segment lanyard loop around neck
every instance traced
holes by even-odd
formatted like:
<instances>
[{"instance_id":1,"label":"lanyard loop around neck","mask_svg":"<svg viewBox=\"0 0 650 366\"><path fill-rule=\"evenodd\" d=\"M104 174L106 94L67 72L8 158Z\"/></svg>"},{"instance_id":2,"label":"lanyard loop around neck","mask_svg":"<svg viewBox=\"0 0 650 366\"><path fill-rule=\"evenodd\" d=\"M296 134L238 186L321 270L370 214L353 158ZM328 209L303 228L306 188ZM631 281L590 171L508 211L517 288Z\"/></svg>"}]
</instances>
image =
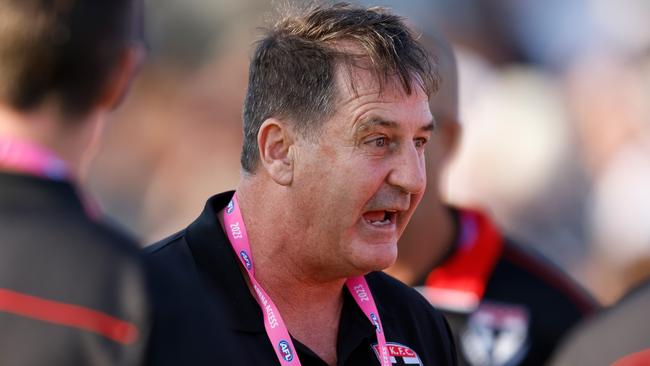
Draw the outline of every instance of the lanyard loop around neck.
<instances>
[{"instance_id":1,"label":"lanyard loop around neck","mask_svg":"<svg viewBox=\"0 0 650 366\"><path fill-rule=\"evenodd\" d=\"M55 180L64 180L70 178L70 172L67 164L54 153L36 144L17 139L0 137L0 168L3 168L21 173L25 173Z\"/></svg>"},{"instance_id":2,"label":"lanyard loop around neck","mask_svg":"<svg viewBox=\"0 0 650 366\"><path fill-rule=\"evenodd\" d=\"M15 172L52 180L57 181L69 181L73 180L72 174L67 163L53 152L46 148L34 143L14 138L0 137L0 169L4 169ZM86 213L92 220L99 220L101 211L97 202L93 199L85 192L78 192Z\"/></svg>"},{"instance_id":3,"label":"lanyard loop around neck","mask_svg":"<svg viewBox=\"0 0 650 366\"><path fill-rule=\"evenodd\" d=\"M226 233L233 248L247 274L254 291L256 300L264 313L264 323L267 334L272 344L277 357L282 366L292 366L301 365L287 328L275 304L255 278L255 272L250 244L245 226L237 200L236 192L224 212L224 224ZM345 284L358 305L375 328L379 350L381 366L391 366L383 328L375 302L365 278L361 276L348 278Z\"/></svg>"}]
</instances>

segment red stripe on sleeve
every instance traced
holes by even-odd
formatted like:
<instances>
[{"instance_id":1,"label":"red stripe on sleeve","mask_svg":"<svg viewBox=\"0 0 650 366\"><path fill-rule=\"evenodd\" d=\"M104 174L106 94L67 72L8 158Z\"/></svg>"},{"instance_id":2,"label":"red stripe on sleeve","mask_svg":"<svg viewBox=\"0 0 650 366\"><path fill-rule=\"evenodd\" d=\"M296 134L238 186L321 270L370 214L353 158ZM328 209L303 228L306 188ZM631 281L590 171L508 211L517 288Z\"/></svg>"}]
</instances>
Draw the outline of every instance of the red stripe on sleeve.
<instances>
[{"instance_id":1,"label":"red stripe on sleeve","mask_svg":"<svg viewBox=\"0 0 650 366\"><path fill-rule=\"evenodd\" d=\"M85 307L45 299L5 289L0 289L0 312L6 312L55 324L84 330L95 333L118 343L126 345L134 343L138 338L138 329L131 323Z\"/></svg>"}]
</instances>

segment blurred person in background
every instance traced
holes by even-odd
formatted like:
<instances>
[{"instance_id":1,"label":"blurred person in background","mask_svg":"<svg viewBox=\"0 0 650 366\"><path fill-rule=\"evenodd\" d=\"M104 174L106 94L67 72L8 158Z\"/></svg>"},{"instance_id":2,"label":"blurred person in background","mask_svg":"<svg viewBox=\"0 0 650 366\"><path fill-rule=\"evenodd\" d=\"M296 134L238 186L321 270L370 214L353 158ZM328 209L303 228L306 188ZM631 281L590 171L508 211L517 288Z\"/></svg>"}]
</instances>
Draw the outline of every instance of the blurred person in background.
<instances>
[{"instance_id":1,"label":"blurred person in background","mask_svg":"<svg viewBox=\"0 0 650 366\"><path fill-rule=\"evenodd\" d=\"M255 40L255 28L263 22L262 15L271 4L264 0L213 1L209 0L161 0L147 3L147 40L151 47L147 61L128 99L116 114L107 129L104 143L91 168L90 185L99 195L103 207L144 242L151 242L169 235L185 225L203 206L207 197L216 191L222 191L234 186L239 178L238 156L241 145L241 108L245 95L251 43Z\"/></svg>"},{"instance_id":2,"label":"blurred person in background","mask_svg":"<svg viewBox=\"0 0 650 366\"><path fill-rule=\"evenodd\" d=\"M648 101L650 90L650 54L647 50L639 54L617 55L605 54L576 62L568 73L569 94L576 108L587 164L595 179L595 186L592 195L590 222L594 244L591 267L586 269L589 279L600 284L601 297L614 304L596 316L584 322L567 338L553 360L553 365L607 365L629 356L621 365L631 365L635 356L639 365L650 364L650 322L646 319L650 305L650 226L647 221L650 216L650 195L647 188L650 184L650 108Z\"/></svg>"},{"instance_id":3,"label":"blurred person in background","mask_svg":"<svg viewBox=\"0 0 650 366\"><path fill-rule=\"evenodd\" d=\"M438 125L430 144L426 149L427 187L424 197L399 243L398 261L386 271L408 284L417 287L432 304L443 310L452 327L464 365L543 365L557 344L561 336L582 318L592 313L597 307L594 301L565 274L543 257L522 246L501 231L488 215L476 209L449 206L442 197L441 190L443 169L458 144L461 132L458 104L458 77L455 57L451 46L436 31L430 31L423 36L425 44L437 61L441 75L440 91L430 99L430 107Z\"/></svg>"},{"instance_id":4,"label":"blurred person in background","mask_svg":"<svg viewBox=\"0 0 650 366\"><path fill-rule=\"evenodd\" d=\"M379 364L454 365L457 361L451 335L442 316L416 292L377 270L387 267L396 258L398 238L421 197L425 182L423 154L433 126L427 98L436 83L427 55L399 18L380 10L341 5L310 8L285 17L258 43L250 65L249 86L244 107L244 141L241 158L242 174L237 190L210 197L201 216L181 231L147 249L151 258L163 265L184 264L187 279L203 285L203 292L223 303L209 311L225 314L226 322L208 323L209 327L223 329L229 334L224 345L209 348L214 354L233 349L239 356L238 364L287 365L297 361L304 365L372 365Z\"/></svg>"},{"instance_id":5,"label":"blurred person in background","mask_svg":"<svg viewBox=\"0 0 650 366\"><path fill-rule=\"evenodd\" d=\"M461 83L467 83L467 45L492 61L488 71L475 81L472 102L463 91L461 101L465 135L459 153L451 165L448 194L451 202L473 203L478 202L488 207L502 227L563 267L594 293L601 303L611 304L648 273L647 239L648 198L643 187L648 184L647 126L649 105L647 76L642 76L629 56L645 52L650 44L650 28L646 27L650 14L650 3L643 0L625 0L614 2L606 0L552 1L541 3L534 1L459 1L432 0L437 6L436 19L447 23L449 8L455 15L464 15L479 31L459 22L447 27L469 29L475 38L469 43L463 35L451 34L460 50ZM496 34L480 27L481 21L473 21L479 8L498 24L501 34L516 51L505 53L520 56L503 59L488 51Z\"/></svg>"},{"instance_id":6,"label":"blurred person in background","mask_svg":"<svg viewBox=\"0 0 650 366\"><path fill-rule=\"evenodd\" d=\"M106 115L120 103L144 55L142 44L142 4L135 0L86 0L64 1L26 0L0 0L0 365L139 365L143 361L145 344L149 330L149 312L144 272L137 244L129 238L103 223L90 201L84 198L79 183L105 123Z\"/></svg>"},{"instance_id":7,"label":"blurred person in background","mask_svg":"<svg viewBox=\"0 0 650 366\"><path fill-rule=\"evenodd\" d=\"M615 303L622 295L650 276L650 192L646 189L650 184L650 105L650 59L648 51L627 54L613 54L604 50L576 61L567 72L567 98L571 103L577 126L585 164L594 184L589 194L589 214L586 219L592 245L587 264L583 269L584 276L605 304Z\"/></svg>"}]
</instances>

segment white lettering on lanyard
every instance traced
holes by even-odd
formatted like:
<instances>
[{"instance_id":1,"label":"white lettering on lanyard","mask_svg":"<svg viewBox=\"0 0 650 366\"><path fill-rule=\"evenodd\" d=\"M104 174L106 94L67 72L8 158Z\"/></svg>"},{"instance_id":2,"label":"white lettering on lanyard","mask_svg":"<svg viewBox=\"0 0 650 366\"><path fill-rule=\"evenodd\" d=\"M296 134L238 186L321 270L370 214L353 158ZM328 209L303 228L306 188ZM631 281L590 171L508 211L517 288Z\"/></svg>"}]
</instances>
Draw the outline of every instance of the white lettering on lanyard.
<instances>
[{"instance_id":1,"label":"white lettering on lanyard","mask_svg":"<svg viewBox=\"0 0 650 366\"><path fill-rule=\"evenodd\" d=\"M272 308L269 303L267 297L263 293L258 286L254 284L253 286L256 293L261 302L266 313L266 316L270 327L275 328L279 325Z\"/></svg>"},{"instance_id":2,"label":"white lettering on lanyard","mask_svg":"<svg viewBox=\"0 0 650 366\"><path fill-rule=\"evenodd\" d=\"M369 301L368 295L363 285L356 285L352 288L355 292L360 301L365 302Z\"/></svg>"},{"instance_id":3,"label":"white lettering on lanyard","mask_svg":"<svg viewBox=\"0 0 650 366\"><path fill-rule=\"evenodd\" d=\"M243 237L240 226L239 227L239 222L236 222L229 225L232 232L233 238L238 239L242 239Z\"/></svg>"}]
</instances>

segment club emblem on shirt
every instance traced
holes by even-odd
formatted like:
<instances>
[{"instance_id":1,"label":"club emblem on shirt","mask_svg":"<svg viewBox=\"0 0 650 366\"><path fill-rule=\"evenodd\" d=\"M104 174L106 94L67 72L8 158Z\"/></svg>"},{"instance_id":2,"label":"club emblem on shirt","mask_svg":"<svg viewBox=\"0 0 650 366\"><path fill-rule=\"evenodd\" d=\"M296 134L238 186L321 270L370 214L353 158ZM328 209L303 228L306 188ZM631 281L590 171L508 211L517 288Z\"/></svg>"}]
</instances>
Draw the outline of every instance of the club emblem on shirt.
<instances>
[{"instance_id":1,"label":"club emblem on shirt","mask_svg":"<svg viewBox=\"0 0 650 366\"><path fill-rule=\"evenodd\" d=\"M469 318L466 328L460 333L460 347L463 354L470 365L512 366L518 364L525 356L529 348L528 332L529 322L529 314L526 308L522 306L498 303L484 302L479 307Z\"/></svg>"},{"instance_id":2,"label":"club emblem on shirt","mask_svg":"<svg viewBox=\"0 0 650 366\"><path fill-rule=\"evenodd\" d=\"M387 342L388 356L390 357L391 365L423 365L417 354L414 350L407 346L397 343L391 342ZM372 347L378 360L381 360L380 356L381 357L378 344L373 344Z\"/></svg>"}]
</instances>

